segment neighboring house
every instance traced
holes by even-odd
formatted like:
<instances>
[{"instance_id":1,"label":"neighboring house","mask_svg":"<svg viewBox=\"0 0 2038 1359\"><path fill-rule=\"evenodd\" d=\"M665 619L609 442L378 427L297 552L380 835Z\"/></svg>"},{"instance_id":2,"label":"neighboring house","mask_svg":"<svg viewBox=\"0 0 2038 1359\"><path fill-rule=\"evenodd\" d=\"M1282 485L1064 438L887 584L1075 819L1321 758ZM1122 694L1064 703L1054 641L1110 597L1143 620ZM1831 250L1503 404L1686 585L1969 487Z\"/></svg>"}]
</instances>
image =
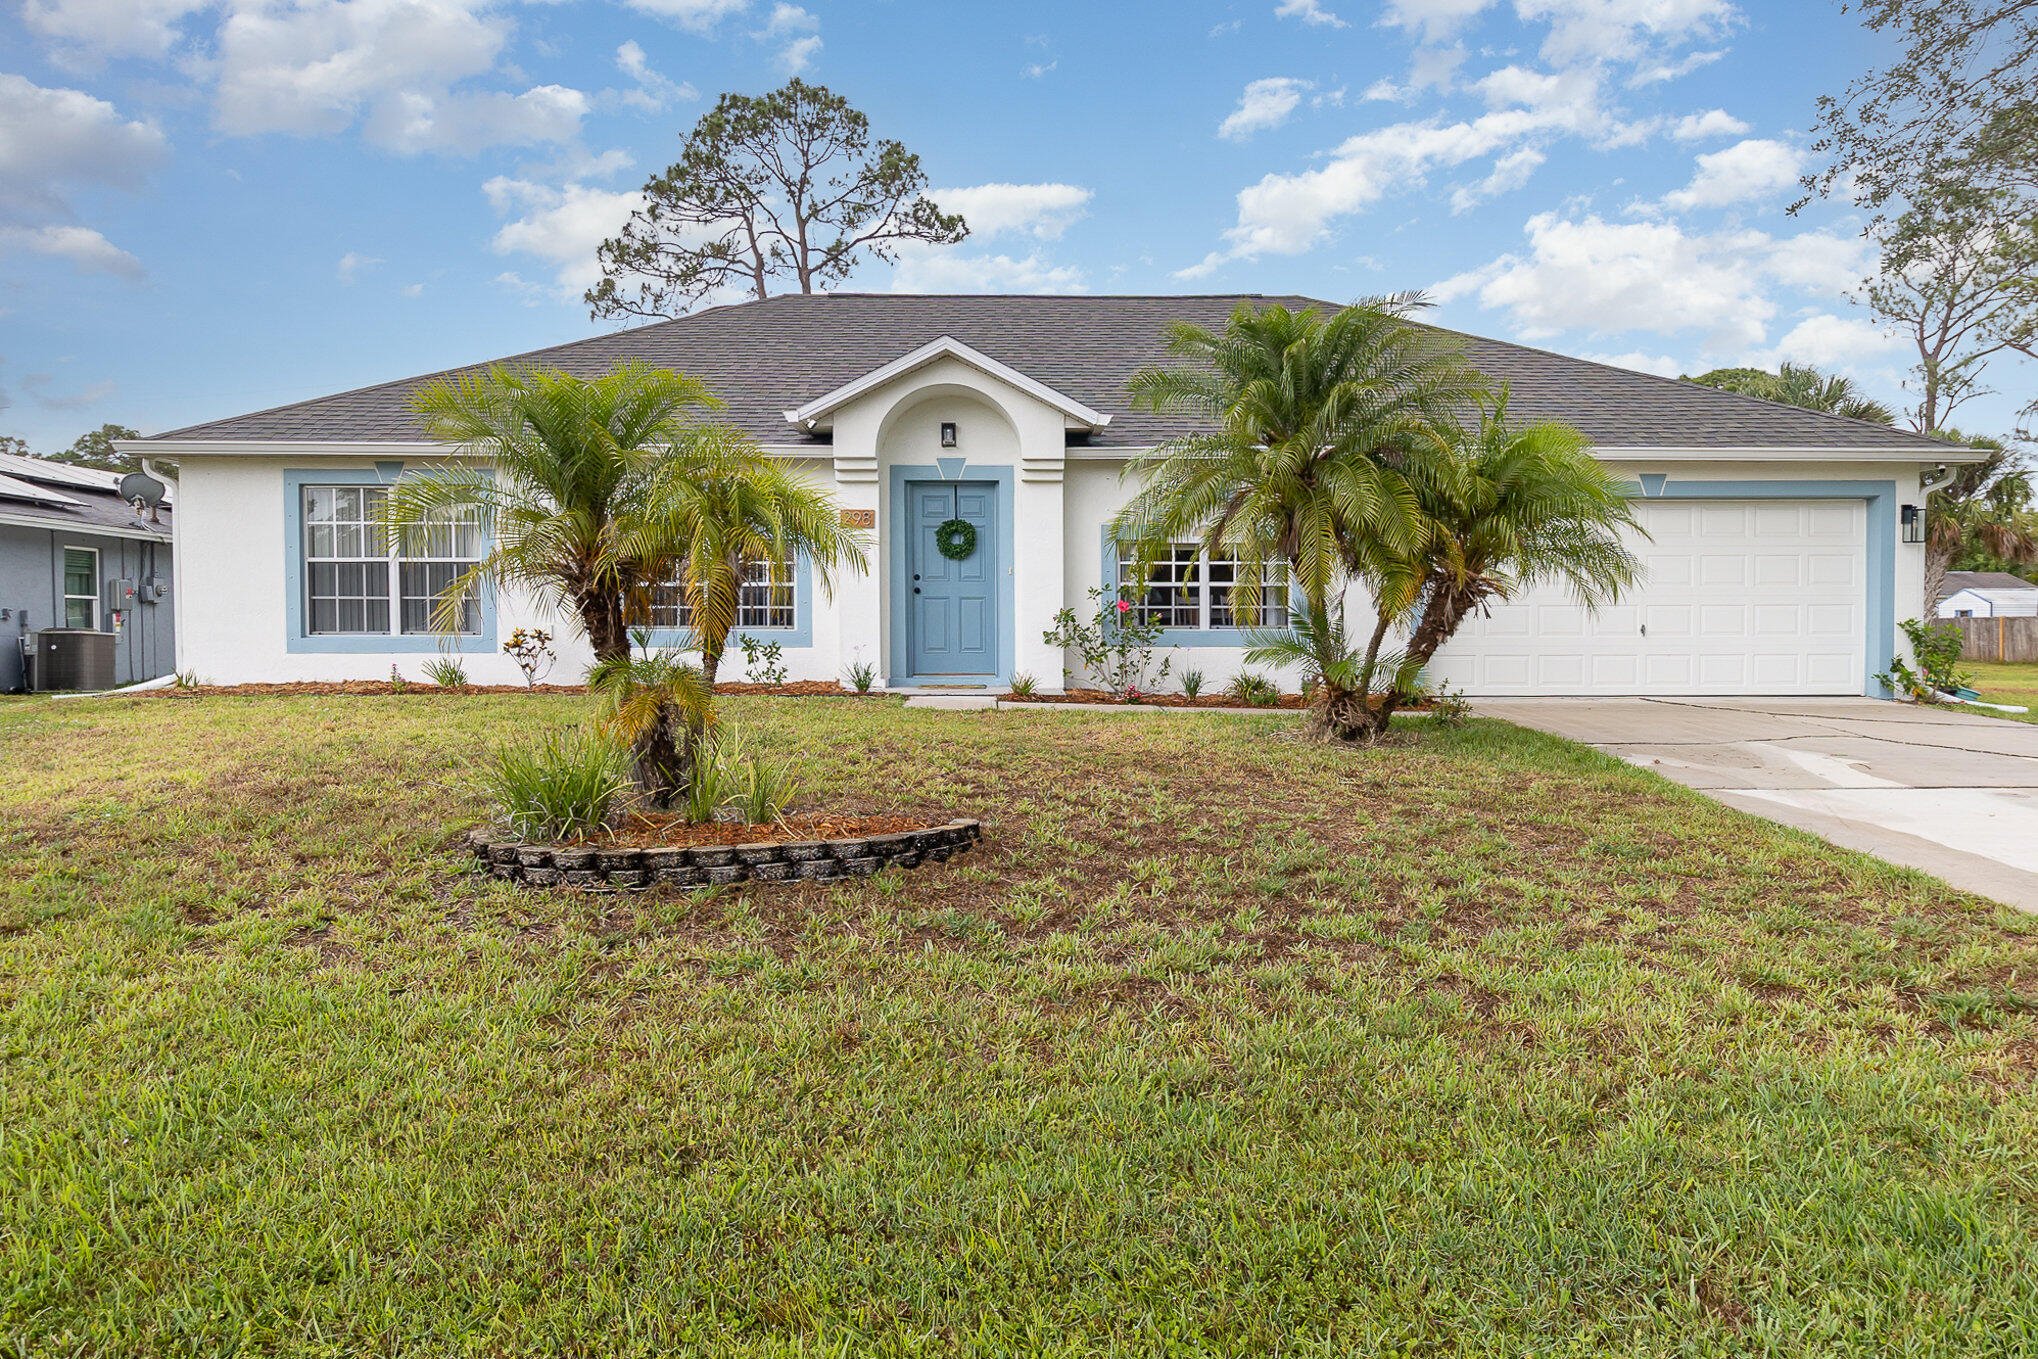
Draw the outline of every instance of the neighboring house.
<instances>
[{"instance_id":1,"label":"neighboring house","mask_svg":"<svg viewBox=\"0 0 2038 1359\"><path fill-rule=\"evenodd\" d=\"M0 693L25 688L24 643L45 628L85 628L115 634L114 671L117 684L134 683L169 673L174 667L171 518L168 506L141 515L118 494L119 474L0 453Z\"/></svg>"},{"instance_id":2,"label":"neighboring house","mask_svg":"<svg viewBox=\"0 0 2038 1359\"><path fill-rule=\"evenodd\" d=\"M737 631L780 643L793 679L834 679L857 657L875 663L890 685L1001 684L1022 673L1055 691L1071 659L1042 639L1060 608L1088 612L1087 590L1118 585L1123 565L1107 524L1129 497L1126 460L1187 426L1130 408L1125 383L1136 368L1168 361L1163 327L1176 320L1218 327L1242 300L1325 306L1304 298L845 295L779 296L519 355L513 360L593 376L631 359L700 377L727 402L727 418L836 495L848 520L874 531L874 567L822 597L805 562L791 562L745 594ZM1914 434L1485 339L1453 335L1479 369L1512 386L1512 415L1571 422L1634 484L1648 580L1620 603L1589 616L1558 592L1533 593L1472 621L1437 659L1432 677L1474 694L1863 694L1893 657L1897 621L1922 612L1924 549L1907 530L1934 469L1979 455ZM179 469L180 568L189 590L180 618L179 665L215 682L374 678L448 650L466 655L475 681L512 682L518 675L498 647L516 626L545 626L562 637L561 678L575 676L588 657L575 629L519 598L477 598L457 639L430 634L429 593L480 548L447 534L445 558L398 560L370 529L388 485L442 462L449 450L424 441L407 403L424 378L410 378L121 444ZM1167 613L1176 674L1196 666L1214 687L1240 668L1246 626L1283 621L1276 591L1258 621L1233 615L1224 561L1191 573L1198 549L1184 544L1154 598ZM976 526L975 555L952 564L935 549L935 528L956 516ZM684 637L676 604L653 620L667 644Z\"/></svg>"},{"instance_id":3,"label":"neighboring house","mask_svg":"<svg viewBox=\"0 0 2038 1359\"><path fill-rule=\"evenodd\" d=\"M2005 617L2038 615L2038 584L2005 572L1968 572L1950 571L1945 575L1938 615L1942 619L1960 617Z\"/></svg>"}]
</instances>

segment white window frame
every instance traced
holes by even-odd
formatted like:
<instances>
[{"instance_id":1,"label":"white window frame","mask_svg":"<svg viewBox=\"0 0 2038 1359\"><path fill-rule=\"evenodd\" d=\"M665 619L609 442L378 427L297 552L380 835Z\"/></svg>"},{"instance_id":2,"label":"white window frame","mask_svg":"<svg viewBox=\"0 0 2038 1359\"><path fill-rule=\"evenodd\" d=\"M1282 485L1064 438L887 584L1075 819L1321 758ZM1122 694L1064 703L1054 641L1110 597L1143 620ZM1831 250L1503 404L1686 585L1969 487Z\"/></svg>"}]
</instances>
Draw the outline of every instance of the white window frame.
<instances>
[{"instance_id":1,"label":"white window frame","mask_svg":"<svg viewBox=\"0 0 2038 1359\"><path fill-rule=\"evenodd\" d=\"M306 637L395 637L432 635L436 632L429 622L421 629L407 628L404 617L405 596L402 575L404 565L458 564L470 566L481 558L409 555L402 550L401 533L386 534L381 554L357 556L313 555L314 534L322 525L310 518L310 498L316 493L358 492L363 498L362 520L349 522L349 528L358 522L370 533L381 512L369 513L366 497L380 497L386 502L388 487L379 485L307 482L299 487L300 566L302 573L303 626ZM382 564L383 598L387 612L387 625L381 629L317 629L314 596L314 565L369 565L378 561ZM468 605L472 625L450 635L461 637L481 636L485 627L478 599ZM429 526L414 531L432 532Z\"/></svg>"},{"instance_id":2,"label":"white window frame","mask_svg":"<svg viewBox=\"0 0 2038 1359\"><path fill-rule=\"evenodd\" d=\"M103 587L102 558L100 550L96 548L66 545L62 547L61 578L63 609L63 626L70 627L70 604L75 600L86 600L90 608L90 623L84 626L96 632L101 629L101 594ZM70 591L69 556L73 553L89 554L92 559L92 590L89 595L75 594Z\"/></svg>"},{"instance_id":3,"label":"white window frame","mask_svg":"<svg viewBox=\"0 0 2038 1359\"><path fill-rule=\"evenodd\" d=\"M1194 569L1186 576L1179 575L1163 584L1192 596L1196 622L1162 622L1164 631L1217 633L1283 629L1289 624L1287 565L1281 562L1264 563L1259 607L1261 620L1240 625L1235 614L1230 621L1213 622L1213 612L1219 608L1232 609L1230 602L1220 606L1212 599L1216 589L1210 578L1212 564L1231 567L1235 583L1240 565L1235 558L1213 558L1200 541L1171 542L1169 560L1154 562L1156 571L1185 564L1179 554L1185 550L1193 554L1188 563ZM1154 581L1139 579L1139 562L1136 544L1120 543L1117 550L1116 583L1121 598L1131 598L1135 608L1168 610L1170 617L1178 616L1184 605L1154 606L1143 602ZM1225 583L1224 589L1236 589L1233 583Z\"/></svg>"},{"instance_id":4,"label":"white window frame","mask_svg":"<svg viewBox=\"0 0 2038 1359\"><path fill-rule=\"evenodd\" d=\"M746 579L739 588L737 618L730 632L787 632L798 628L798 569L793 559L746 563ZM655 631L691 631L691 609L678 576L653 591L648 627ZM775 613L784 615L784 622L770 621Z\"/></svg>"}]
</instances>

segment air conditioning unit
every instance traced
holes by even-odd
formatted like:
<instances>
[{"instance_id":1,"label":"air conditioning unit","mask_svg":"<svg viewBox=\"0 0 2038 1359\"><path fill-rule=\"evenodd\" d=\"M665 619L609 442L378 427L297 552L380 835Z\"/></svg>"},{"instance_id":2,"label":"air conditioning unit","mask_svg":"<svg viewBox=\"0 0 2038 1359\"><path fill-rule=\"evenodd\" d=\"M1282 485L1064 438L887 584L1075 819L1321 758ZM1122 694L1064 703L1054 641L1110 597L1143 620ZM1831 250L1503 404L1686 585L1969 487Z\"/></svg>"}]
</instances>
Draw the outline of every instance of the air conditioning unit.
<instances>
[{"instance_id":1,"label":"air conditioning unit","mask_svg":"<svg viewBox=\"0 0 2038 1359\"><path fill-rule=\"evenodd\" d=\"M115 683L115 634L90 629L52 628L38 632L30 684L36 692L67 691L101 691L113 688Z\"/></svg>"}]
</instances>

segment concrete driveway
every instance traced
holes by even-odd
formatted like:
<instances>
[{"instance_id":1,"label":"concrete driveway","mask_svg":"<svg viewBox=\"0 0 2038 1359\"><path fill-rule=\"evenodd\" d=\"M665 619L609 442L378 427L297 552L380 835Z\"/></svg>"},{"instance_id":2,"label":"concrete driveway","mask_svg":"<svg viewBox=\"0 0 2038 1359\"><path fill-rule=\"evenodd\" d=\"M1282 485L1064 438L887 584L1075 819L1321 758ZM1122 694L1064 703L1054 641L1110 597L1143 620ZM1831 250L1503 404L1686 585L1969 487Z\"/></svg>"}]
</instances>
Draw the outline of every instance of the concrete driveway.
<instances>
[{"instance_id":1,"label":"concrete driveway","mask_svg":"<svg viewBox=\"0 0 2038 1359\"><path fill-rule=\"evenodd\" d=\"M2038 725L1860 698L1778 699L1491 699L1476 703L1478 712L1598 747L1748 812L1815 833L1835 843L1929 872L1956 886L2038 913Z\"/></svg>"}]
</instances>

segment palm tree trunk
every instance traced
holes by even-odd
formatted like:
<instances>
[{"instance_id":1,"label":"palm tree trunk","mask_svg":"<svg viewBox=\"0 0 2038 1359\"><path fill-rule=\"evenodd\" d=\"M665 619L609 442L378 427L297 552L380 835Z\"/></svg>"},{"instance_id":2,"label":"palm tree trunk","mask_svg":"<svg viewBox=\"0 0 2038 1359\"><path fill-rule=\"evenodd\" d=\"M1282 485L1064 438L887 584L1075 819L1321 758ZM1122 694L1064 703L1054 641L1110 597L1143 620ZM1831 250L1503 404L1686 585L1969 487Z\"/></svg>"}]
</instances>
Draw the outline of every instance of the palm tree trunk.
<instances>
[{"instance_id":1,"label":"palm tree trunk","mask_svg":"<svg viewBox=\"0 0 2038 1359\"><path fill-rule=\"evenodd\" d=\"M1929 621L1937 618L1937 607L1944 593L1945 578L1952 564L1953 554L1945 549L1934 545L1927 545L1925 566L1922 617Z\"/></svg>"},{"instance_id":2,"label":"palm tree trunk","mask_svg":"<svg viewBox=\"0 0 2038 1359\"><path fill-rule=\"evenodd\" d=\"M620 599L600 592L585 592L576 600L581 622L597 662L627 658L630 648L627 626L624 622Z\"/></svg>"}]
</instances>

